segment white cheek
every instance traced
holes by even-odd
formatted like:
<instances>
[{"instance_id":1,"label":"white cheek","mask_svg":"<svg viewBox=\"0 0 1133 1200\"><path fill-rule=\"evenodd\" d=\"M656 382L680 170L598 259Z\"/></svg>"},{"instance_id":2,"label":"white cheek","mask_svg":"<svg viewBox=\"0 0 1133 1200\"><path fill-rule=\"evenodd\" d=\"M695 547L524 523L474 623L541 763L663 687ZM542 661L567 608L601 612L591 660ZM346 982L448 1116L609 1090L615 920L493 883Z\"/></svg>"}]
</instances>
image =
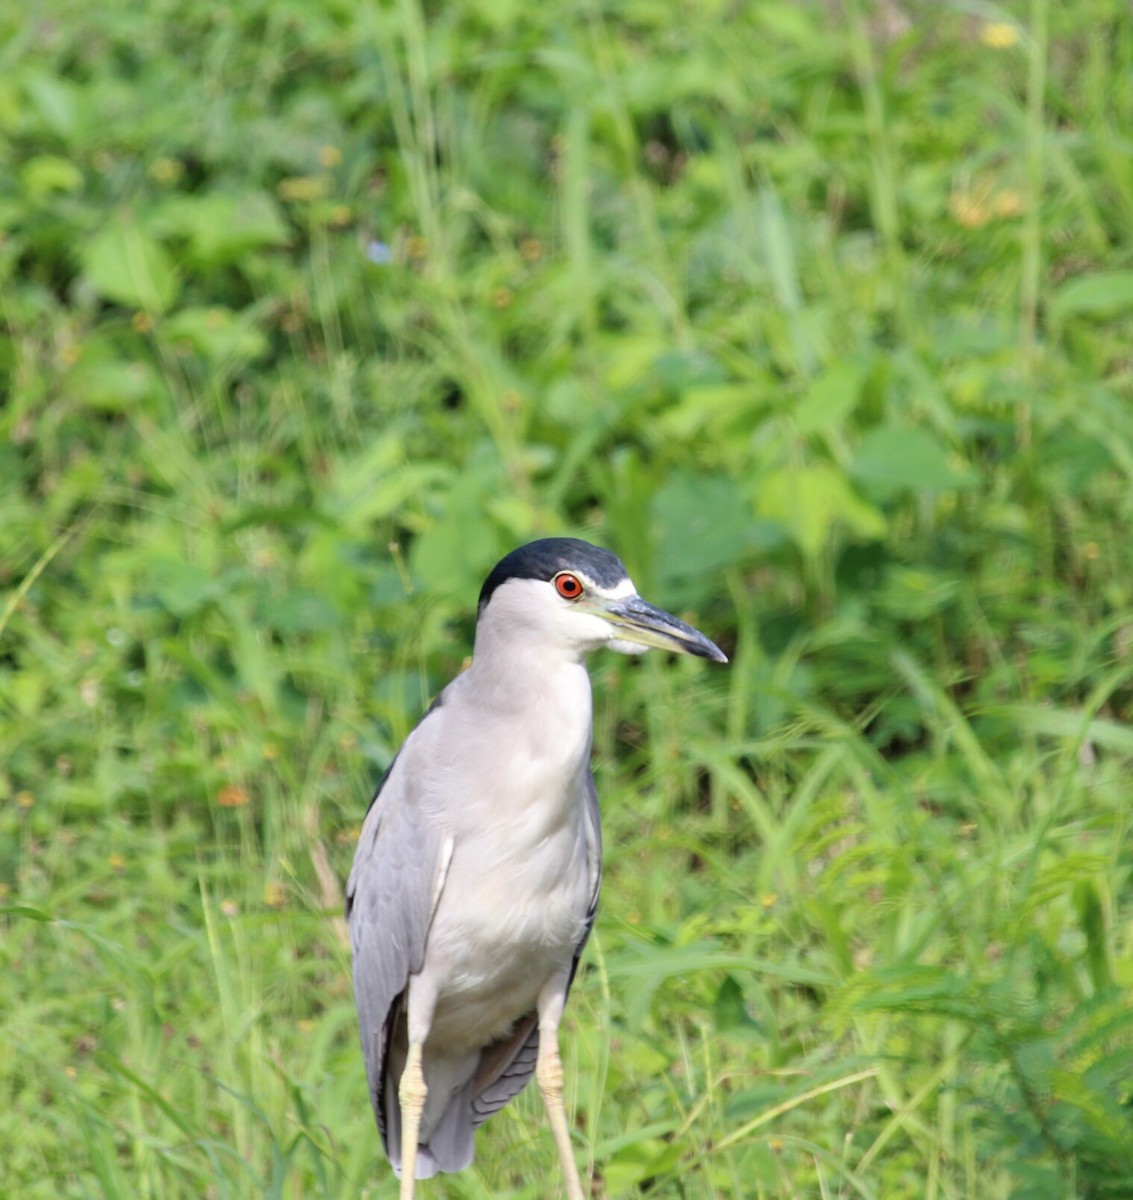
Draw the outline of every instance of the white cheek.
<instances>
[{"instance_id":1,"label":"white cheek","mask_svg":"<svg viewBox=\"0 0 1133 1200\"><path fill-rule=\"evenodd\" d=\"M608 641L608 648L622 654L631 655L640 655L646 653L650 647L645 645L615 638Z\"/></svg>"},{"instance_id":2,"label":"white cheek","mask_svg":"<svg viewBox=\"0 0 1133 1200\"><path fill-rule=\"evenodd\" d=\"M608 644L613 633L613 628L610 623L602 618L579 611L570 606L564 605L556 615L555 622L559 637L564 644L581 646L587 649L597 649Z\"/></svg>"}]
</instances>

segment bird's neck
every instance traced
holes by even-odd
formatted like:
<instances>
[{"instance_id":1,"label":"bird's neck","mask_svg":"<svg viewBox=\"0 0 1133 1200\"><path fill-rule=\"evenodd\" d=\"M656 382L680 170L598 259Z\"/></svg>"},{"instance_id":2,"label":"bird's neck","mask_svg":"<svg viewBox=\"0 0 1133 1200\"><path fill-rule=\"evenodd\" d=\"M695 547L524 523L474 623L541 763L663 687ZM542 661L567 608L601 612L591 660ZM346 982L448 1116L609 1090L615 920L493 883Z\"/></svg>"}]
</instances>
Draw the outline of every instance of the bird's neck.
<instances>
[{"instance_id":1,"label":"bird's neck","mask_svg":"<svg viewBox=\"0 0 1133 1200\"><path fill-rule=\"evenodd\" d=\"M494 637L492 629L478 629L473 661L469 669L476 694L491 716L501 720L513 736L518 736L547 761L558 759L560 770L585 769L589 759L592 712L591 686L582 652L548 645L536 637L510 631L508 637Z\"/></svg>"}]
</instances>

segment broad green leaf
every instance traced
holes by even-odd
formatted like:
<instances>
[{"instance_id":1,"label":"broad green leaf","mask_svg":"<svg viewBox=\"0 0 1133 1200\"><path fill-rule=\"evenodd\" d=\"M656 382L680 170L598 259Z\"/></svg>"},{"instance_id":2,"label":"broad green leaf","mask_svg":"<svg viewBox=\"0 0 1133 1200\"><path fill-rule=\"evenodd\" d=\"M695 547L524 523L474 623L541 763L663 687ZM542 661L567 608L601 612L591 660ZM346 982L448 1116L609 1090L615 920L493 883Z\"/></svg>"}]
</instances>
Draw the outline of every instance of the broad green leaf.
<instances>
[{"instance_id":1,"label":"broad green leaf","mask_svg":"<svg viewBox=\"0 0 1133 1200\"><path fill-rule=\"evenodd\" d=\"M67 80L56 75L39 72L33 72L24 77L23 86L31 107L48 131L63 140L70 140L75 132L80 101L80 89Z\"/></svg>"},{"instance_id":2,"label":"broad green leaf","mask_svg":"<svg viewBox=\"0 0 1133 1200\"><path fill-rule=\"evenodd\" d=\"M640 1185L643 1180L654 1179L676 1164L674 1155L679 1153L680 1146L674 1146L658 1138L643 1138L621 1149L603 1164L603 1180L612 1195L641 1190Z\"/></svg>"},{"instance_id":3,"label":"broad green leaf","mask_svg":"<svg viewBox=\"0 0 1133 1200\"><path fill-rule=\"evenodd\" d=\"M883 610L905 620L923 620L949 606L960 592L961 581L947 574L924 567L916 568L894 565L885 573L881 587L875 591L876 604Z\"/></svg>"},{"instance_id":4,"label":"broad green leaf","mask_svg":"<svg viewBox=\"0 0 1133 1200\"><path fill-rule=\"evenodd\" d=\"M728 380L728 372L714 357L699 351L674 351L670 350L658 356L651 365L652 374L666 390L679 394L691 388L722 384Z\"/></svg>"},{"instance_id":5,"label":"broad green leaf","mask_svg":"<svg viewBox=\"0 0 1133 1200\"><path fill-rule=\"evenodd\" d=\"M883 537L886 527L885 518L875 507L856 494L845 477L832 465L821 463L806 467L779 469L760 479L756 493L756 511L764 518L777 521L786 528L801 551L809 558L817 557L836 525L842 524L855 536L868 539Z\"/></svg>"},{"instance_id":6,"label":"broad green leaf","mask_svg":"<svg viewBox=\"0 0 1133 1200\"><path fill-rule=\"evenodd\" d=\"M868 433L862 440L850 466L850 474L864 489L882 501L904 490L939 490L975 487L977 478L974 472L965 466L952 464L948 450L933 435L922 429L893 425L884 425Z\"/></svg>"},{"instance_id":7,"label":"broad green leaf","mask_svg":"<svg viewBox=\"0 0 1133 1200\"><path fill-rule=\"evenodd\" d=\"M163 313L172 305L178 293L178 278L171 260L161 245L147 234L135 222L118 218L105 227L88 245L82 254L83 269L94 289L108 300L150 312Z\"/></svg>"},{"instance_id":8,"label":"broad green leaf","mask_svg":"<svg viewBox=\"0 0 1133 1200\"><path fill-rule=\"evenodd\" d=\"M200 566L187 562L172 560L156 560L151 565L148 572L150 586L159 603L175 616L184 618L193 614L220 594L221 588L211 574Z\"/></svg>"},{"instance_id":9,"label":"broad green leaf","mask_svg":"<svg viewBox=\"0 0 1133 1200\"><path fill-rule=\"evenodd\" d=\"M673 474L653 498L651 508L657 535L657 571L659 584L665 589L680 581L701 581L704 591L715 590L720 569L739 560L751 550L767 549L781 542L781 533L775 525L753 518L749 504L734 481L722 475L704 475L681 471ZM689 603L700 598L699 593L687 596L681 598Z\"/></svg>"},{"instance_id":10,"label":"broad green leaf","mask_svg":"<svg viewBox=\"0 0 1133 1200\"><path fill-rule=\"evenodd\" d=\"M204 358L219 362L248 362L262 356L267 348L267 339L246 315L236 314L224 307L216 306L209 308L188 308L178 311L161 327L160 334L163 340L171 340L175 346L189 347Z\"/></svg>"},{"instance_id":11,"label":"broad green leaf","mask_svg":"<svg viewBox=\"0 0 1133 1200\"><path fill-rule=\"evenodd\" d=\"M310 590L295 590L277 598L265 598L259 607L263 621L271 628L282 634L308 634L334 628L341 624L341 617L333 605L324 596Z\"/></svg>"},{"instance_id":12,"label":"broad green leaf","mask_svg":"<svg viewBox=\"0 0 1133 1200\"><path fill-rule=\"evenodd\" d=\"M215 192L199 196L179 196L168 201L155 212L149 226L158 234L186 238L190 254L200 265L211 267L228 263L239 264L244 255L260 247L285 246L290 240L289 229L274 199L263 191L247 191L238 193Z\"/></svg>"},{"instance_id":13,"label":"broad green leaf","mask_svg":"<svg viewBox=\"0 0 1133 1200\"><path fill-rule=\"evenodd\" d=\"M83 173L71 160L55 155L38 155L28 160L23 166L20 173L21 180L28 195L34 199L42 199L55 192L71 193L80 190L83 184Z\"/></svg>"},{"instance_id":14,"label":"broad green leaf","mask_svg":"<svg viewBox=\"0 0 1133 1200\"><path fill-rule=\"evenodd\" d=\"M754 423L758 418L758 412L772 407L768 394L748 382L711 384L686 388L679 399L656 416L656 430L673 439L684 440L696 437L714 437L718 427L725 427L734 422Z\"/></svg>"},{"instance_id":15,"label":"broad green leaf","mask_svg":"<svg viewBox=\"0 0 1133 1200\"><path fill-rule=\"evenodd\" d=\"M792 413L798 432L805 435L839 425L853 410L860 398L861 390L868 373L868 363L850 361L838 364L814 380Z\"/></svg>"},{"instance_id":16,"label":"broad green leaf","mask_svg":"<svg viewBox=\"0 0 1133 1200\"><path fill-rule=\"evenodd\" d=\"M1121 270L1104 272L1072 278L1063 284L1057 291L1051 305L1051 315L1060 320L1075 316L1084 315L1102 317L1133 312L1133 271Z\"/></svg>"},{"instance_id":17,"label":"broad green leaf","mask_svg":"<svg viewBox=\"0 0 1133 1200\"><path fill-rule=\"evenodd\" d=\"M110 358L87 360L84 356L67 377L67 388L78 403L88 408L108 412L127 412L150 406L160 400L165 388L164 382L150 365L142 361L131 362Z\"/></svg>"},{"instance_id":18,"label":"broad green leaf","mask_svg":"<svg viewBox=\"0 0 1133 1200\"><path fill-rule=\"evenodd\" d=\"M731 974L726 974L721 982L713 1004L713 1017L716 1028L722 1031L746 1030L756 1032L760 1030L759 1024L750 1014L744 999L742 988Z\"/></svg>"},{"instance_id":19,"label":"broad green leaf","mask_svg":"<svg viewBox=\"0 0 1133 1200\"><path fill-rule=\"evenodd\" d=\"M444 514L415 539L410 554L411 570L426 592L446 592L465 601L474 594L498 551L495 526L484 518L483 512L491 497L500 490L495 463L484 463L459 475L445 498Z\"/></svg>"},{"instance_id":20,"label":"broad green leaf","mask_svg":"<svg viewBox=\"0 0 1133 1200\"><path fill-rule=\"evenodd\" d=\"M623 334L615 338L610 335L604 347L607 360L601 384L611 393L617 393L641 383L655 363L659 361L669 348L664 338L652 333L641 333L634 335Z\"/></svg>"},{"instance_id":21,"label":"broad green leaf","mask_svg":"<svg viewBox=\"0 0 1133 1200\"><path fill-rule=\"evenodd\" d=\"M759 243L764 256L778 306L790 313L796 313L802 306L802 295L798 277L796 257L792 239L792 230L785 216L781 200L773 186L767 185L760 188L755 203L755 219L759 235Z\"/></svg>"}]
</instances>

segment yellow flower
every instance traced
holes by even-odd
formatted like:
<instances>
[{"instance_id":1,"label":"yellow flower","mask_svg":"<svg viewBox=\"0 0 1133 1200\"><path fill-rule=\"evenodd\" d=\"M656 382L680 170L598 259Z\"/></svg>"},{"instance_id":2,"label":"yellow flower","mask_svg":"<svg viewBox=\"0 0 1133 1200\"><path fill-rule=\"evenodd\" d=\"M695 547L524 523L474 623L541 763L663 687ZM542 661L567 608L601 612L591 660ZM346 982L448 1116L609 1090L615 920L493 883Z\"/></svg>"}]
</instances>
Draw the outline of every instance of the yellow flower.
<instances>
[{"instance_id":1,"label":"yellow flower","mask_svg":"<svg viewBox=\"0 0 1133 1200\"><path fill-rule=\"evenodd\" d=\"M165 184L178 182L184 173L184 165L180 160L169 157L160 157L152 163L148 170L150 177L157 182Z\"/></svg>"},{"instance_id":2,"label":"yellow flower","mask_svg":"<svg viewBox=\"0 0 1133 1200\"><path fill-rule=\"evenodd\" d=\"M996 194L994 200L995 216L1002 218L1009 218L1021 215L1025 208L1023 196L1015 189L1006 189Z\"/></svg>"},{"instance_id":3,"label":"yellow flower","mask_svg":"<svg viewBox=\"0 0 1133 1200\"><path fill-rule=\"evenodd\" d=\"M309 202L322 198L326 193L327 188L325 180L316 177L302 176L282 179L277 186L278 193L284 201L297 202Z\"/></svg>"},{"instance_id":4,"label":"yellow flower","mask_svg":"<svg viewBox=\"0 0 1133 1200\"><path fill-rule=\"evenodd\" d=\"M985 196L978 196L970 192L957 192L952 195L949 202L950 213L959 224L967 228L978 228L986 224L990 215Z\"/></svg>"},{"instance_id":5,"label":"yellow flower","mask_svg":"<svg viewBox=\"0 0 1133 1200\"><path fill-rule=\"evenodd\" d=\"M980 32L981 41L990 48L997 49L1006 49L1015 46L1019 41L1019 32L1016 26L1007 22L993 22L984 25Z\"/></svg>"}]
</instances>

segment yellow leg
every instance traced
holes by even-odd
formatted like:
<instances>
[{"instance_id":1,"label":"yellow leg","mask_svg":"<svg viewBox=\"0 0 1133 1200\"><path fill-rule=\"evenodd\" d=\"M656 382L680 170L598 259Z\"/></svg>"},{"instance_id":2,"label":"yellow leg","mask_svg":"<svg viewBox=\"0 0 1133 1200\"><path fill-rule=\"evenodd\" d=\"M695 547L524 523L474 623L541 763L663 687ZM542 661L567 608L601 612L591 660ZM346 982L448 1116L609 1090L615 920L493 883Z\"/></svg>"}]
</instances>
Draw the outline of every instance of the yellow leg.
<instances>
[{"instance_id":1,"label":"yellow leg","mask_svg":"<svg viewBox=\"0 0 1133 1200\"><path fill-rule=\"evenodd\" d=\"M584 1195L573 1152L564 1102L564 1076L558 1048L557 1030L558 1018L562 1006L560 1002L553 1021L541 1020L539 1050L536 1068L536 1077L552 1129L565 1180L568 1200L584 1200Z\"/></svg>"},{"instance_id":2,"label":"yellow leg","mask_svg":"<svg viewBox=\"0 0 1133 1200\"><path fill-rule=\"evenodd\" d=\"M420 1122L426 1098L427 1090L422 1069L422 1047L420 1043L412 1043L409 1048L405 1069L399 1083L399 1099L402 1123L400 1200L414 1200L416 1162Z\"/></svg>"}]
</instances>

